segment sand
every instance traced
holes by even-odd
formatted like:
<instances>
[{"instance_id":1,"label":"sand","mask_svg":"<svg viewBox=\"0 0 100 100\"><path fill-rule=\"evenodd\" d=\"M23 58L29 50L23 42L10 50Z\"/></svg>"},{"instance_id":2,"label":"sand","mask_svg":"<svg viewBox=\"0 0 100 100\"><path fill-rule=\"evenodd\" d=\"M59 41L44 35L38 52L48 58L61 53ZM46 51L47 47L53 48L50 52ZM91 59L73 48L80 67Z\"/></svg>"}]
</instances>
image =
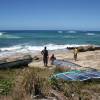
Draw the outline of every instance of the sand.
<instances>
[{"instance_id":1,"label":"sand","mask_svg":"<svg viewBox=\"0 0 100 100\"><path fill-rule=\"evenodd\" d=\"M58 59L70 61L80 65L81 66L83 67L81 68L88 67L100 70L100 50L91 51L81 52L78 53L78 57L77 61L74 61L73 56L73 50L69 50L65 49L63 50L57 50L49 51L49 57L54 53L56 58ZM39 52L31 53L29 51L29 55L31 55L34 59L34 55L35 56L39 57L39 60L35 61L36 60L31 61L33 62L29 64L29 67L36 67L45 68L43 65L41 52L37 51ZM17 57L18 59L19 55L22 57L23 55L27 55L22 53L22 54L16 54L15 52L15 55L8 56L4 55L5 56L0 57L0 61L2 61L2 59L6 59L10 60L16 58ZM51 66L49 62L48 67L52 67ZM28 56L28 53L27 54Z\"/></svg>"},{"instance_id":2,"label":"sand","mask_svg":"<svg viewBox=\"0 0 100 100\"><path fill-rule=\"evenodd\" d=\"M60 59L70 61L74 63L79 64L81 66L83 67L81 68L90 67L88 68L93 68L99 70L100 70L100 50L91 51L81 52L78 53L78 57L77 61L74 61L73 56L73 51L71 50L67 51L69 50L56 50L52 51L49 51L49 58L51 54L54 53L57 59ZM34 55L37 56L41 59L38 61L34 61L30 64L28 65L31 67L39 67L44 68L42 61L42 56L39 52L36 54ZM52 65L49 64L48 66L50 67Z\"/></svg>"},{"instance_id":3,"label":"sand","mask_svg":"<svg viewBox=\"0 0 100 100\"><path fill-rule=\"evenodd\" d=\"M62 59L70 61L80 65L80 66L84 67L88 67L96 69L99 69L100 71L100 50L94 50L96 51L92 51L80 52L78 53L78 57L77 61L74 61L73 56L73 51L65 51L67 52L63 51L61 54L60 52L55 54L55 55L58 59Z\"/></svg>"}]
</instances>

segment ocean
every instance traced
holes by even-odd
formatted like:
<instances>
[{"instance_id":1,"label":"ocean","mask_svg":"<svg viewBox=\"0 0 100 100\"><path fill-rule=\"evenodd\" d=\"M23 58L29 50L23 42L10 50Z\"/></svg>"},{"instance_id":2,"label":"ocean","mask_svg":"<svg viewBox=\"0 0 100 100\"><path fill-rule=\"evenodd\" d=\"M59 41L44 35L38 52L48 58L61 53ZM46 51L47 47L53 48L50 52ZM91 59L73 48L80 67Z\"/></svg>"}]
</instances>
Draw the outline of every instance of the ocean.
<instances>
[{"instance_id":1,"label":"ocean","mask_svg":"<svg viewBox=\"0 0 100 100\"><path fill-rule=\"evenodd\" d=\"M63 30L16 30L18 31L13 30L11 31L0 31L0 51L3 52L16 52L14 51L23 52L31 51L35 51L39 50L38 51L42 50L44 46L47 46L48 50L65 49L67 47L71 47L85 45L100 45L100 31L81 31L65 30L61 31Z\"/></svg>"}]
</instances>

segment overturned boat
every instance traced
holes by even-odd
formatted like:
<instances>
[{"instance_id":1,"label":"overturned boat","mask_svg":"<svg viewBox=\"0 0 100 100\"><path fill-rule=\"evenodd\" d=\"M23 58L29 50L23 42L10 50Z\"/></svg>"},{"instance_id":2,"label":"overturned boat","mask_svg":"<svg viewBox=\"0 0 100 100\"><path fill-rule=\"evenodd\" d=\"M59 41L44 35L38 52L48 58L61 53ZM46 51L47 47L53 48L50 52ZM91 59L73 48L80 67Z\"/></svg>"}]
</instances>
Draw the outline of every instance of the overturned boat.
<instances>
[{"instance_id":1,"label":"overturned boat","mask_svg":"<svg viewBox=\"0 0 100 100\"><path fill-rule=\"evenodd\" d=\"M32 57L29 55L22 55L18 56L15 56L9 57L5 59L0 60L0 69L11 68L15 68L19 67L28 66L28 64L32 61Z\"/></svg>"},{"instance_id":2,"label":"overturned boat","mask_svg":"<svg viewBox=\"0 0 100 100\"><path fill-rule=\"evenodd\" d=\"M81 66L77 64L73 63L69 61L60 60L56 59L58 60L54 60L53 65L54 65L58 68L67 69L72 69L70 70L74 69L72 70L80 68Z\"/></svg>"},{"instance_id":3,"label":"overturned boat","mask_svg":"<svg viewBox=\"0 0 100 100\"><path fill-rule=\"evenodd\" d=\"M83 71L78 70L74 71L65 72L57 74L56 74L52 77L55 77L57 79L61 79L67 81L85 81L95 79L100 79L100 71L93 70L87 71Z\"/></svg>"}]
</instances>

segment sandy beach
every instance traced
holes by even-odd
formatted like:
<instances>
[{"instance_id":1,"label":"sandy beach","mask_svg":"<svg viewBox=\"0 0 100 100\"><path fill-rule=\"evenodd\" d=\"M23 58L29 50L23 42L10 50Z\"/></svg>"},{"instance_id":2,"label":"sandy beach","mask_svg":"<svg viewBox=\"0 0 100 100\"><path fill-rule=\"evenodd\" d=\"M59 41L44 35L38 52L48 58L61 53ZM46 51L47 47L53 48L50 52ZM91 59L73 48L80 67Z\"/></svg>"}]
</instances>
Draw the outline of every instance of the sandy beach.
<instances>
[{"instance_id":1,"label":"sandy beach","mask_svg":"<svg viewBox=\"0 0 100 100\"><path fill-rule=\"evenodd\" d=\"M93 68L99 70L100 70L100 50L88 51L84 52L80 52L78 53L78 57L77 61L74 61L73 56L73 50L56 50L52 51L49 51L49 57L54 53L56 58L58 59L65 60L78 64L83 67L80 68L87 68L85 67ZM30 64L28 65L32 67L34 66L38 66L36 67L40 66L38 67L44 68L43 65L42 60L42 56L40 52L39 52L36 54L34 55L40 58L40 60L38 62L34 61ZM49 65L50 67L50 64Z\"/></svg>"}]
</instances>

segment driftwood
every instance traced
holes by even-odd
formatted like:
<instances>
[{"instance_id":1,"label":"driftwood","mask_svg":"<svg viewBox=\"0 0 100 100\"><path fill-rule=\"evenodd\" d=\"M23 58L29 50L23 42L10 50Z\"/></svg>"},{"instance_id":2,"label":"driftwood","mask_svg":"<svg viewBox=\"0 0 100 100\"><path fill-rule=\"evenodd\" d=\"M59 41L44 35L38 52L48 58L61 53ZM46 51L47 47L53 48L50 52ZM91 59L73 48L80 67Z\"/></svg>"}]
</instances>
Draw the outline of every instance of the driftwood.
<instances>
[{"instance_id":1,"label":"driftwood","mask_svg":"<svg viewBox=\"0 0 100 100\"><path fill-rule=\"evenodd\" d=\"M28 64L32 61L32 57L29 55L25 55L25 56L14 59L13 58L15 57L12 57L12 60L9 60L9 58L7 59L0 60L0 69L11 68L21 67L24 66L28 66Z\"/></svg>"}]
</instances>

